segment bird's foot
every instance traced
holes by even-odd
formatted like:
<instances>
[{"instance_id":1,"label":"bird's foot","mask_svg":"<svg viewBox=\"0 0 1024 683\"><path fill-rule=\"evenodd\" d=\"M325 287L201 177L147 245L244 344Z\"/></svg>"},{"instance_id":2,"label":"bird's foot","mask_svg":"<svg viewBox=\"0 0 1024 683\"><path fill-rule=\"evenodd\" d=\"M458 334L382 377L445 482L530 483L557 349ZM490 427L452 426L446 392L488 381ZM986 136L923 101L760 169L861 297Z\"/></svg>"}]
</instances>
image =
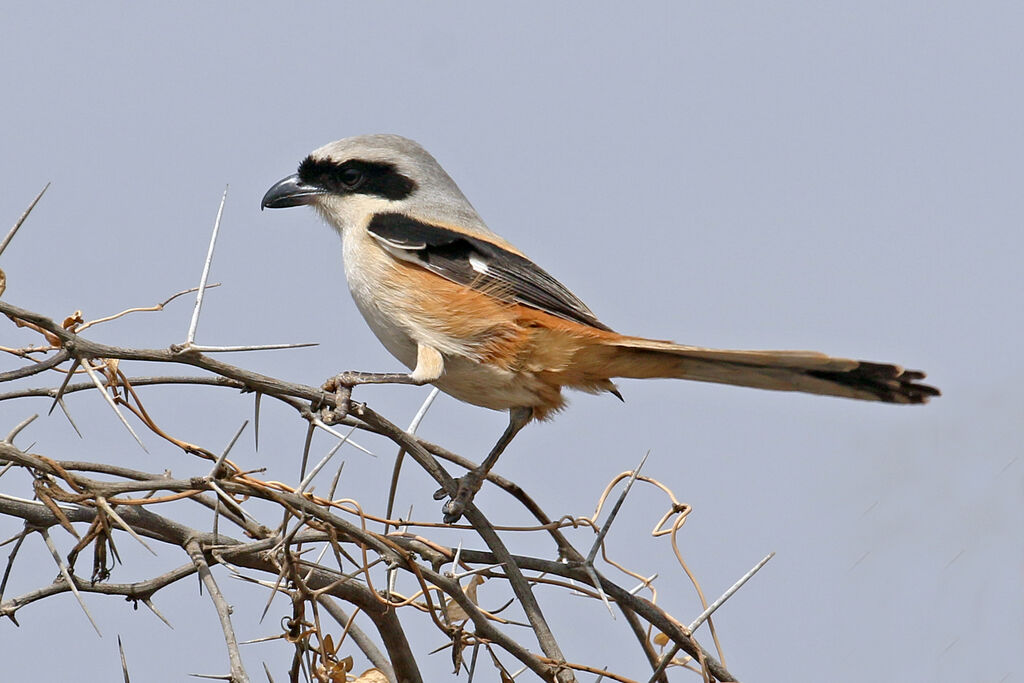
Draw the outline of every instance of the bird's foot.
<instances>
[{"instance_id":1,"label":"bird's foot","mask_svg":"<svg viewBox=\"0 0 1024 683\"><path fill-rule=\"evenodd\" d=\"M374 378L379 375L375 373L366 373L354 371L345 371L333 376L323 383L322 387L325 391L334 392L345 389L351 391L352 387L360 384L367 383L367 378Z\"/></svg>"},{"instance_id":2,"label":"bird's foot","mask_svg":"<svg viewBox=\"0 0 1024 683\"><path fill-rule=\"evenodd\" d=\"M326 381L322 386L322 390L335 394L335 400L336 408L330 409L322 415L324 420L330 424L329 419L336 423L341 421L348 415L350 404L351 391L354 386L366 384L402 384L423 385L425 381L407 373L378 373L351 371L347 371L338 374Z\"/></svg>"},{"instance_id":3,"label":"bird's foot","mask_svg":"<svg viewBox=\"0 0 1024 683\"><path fill-rule=\"evenodd\" d=\"M342 372L324 382L321 387L326 392L334 394L334 406L321 408L321 419L328 425L338 424L348 415L351 405L351 399L352 387L358 384L358 373L350 372Z\"/></svg>"},{"instance_id":4,"label":"bird's foot","mask_svg":"<svg viewBox=\"0 0 1024 683\"><path fill-rule=\"evenodd\" d=\"M483 477L475 470L455 480L457 487L456 493L442 508L444 524L453 524L459 521L468 506L481 486ZM447 490L440 488L433 496L435 500L441 500L448 496Z\"/></svg>"}]
</instances>

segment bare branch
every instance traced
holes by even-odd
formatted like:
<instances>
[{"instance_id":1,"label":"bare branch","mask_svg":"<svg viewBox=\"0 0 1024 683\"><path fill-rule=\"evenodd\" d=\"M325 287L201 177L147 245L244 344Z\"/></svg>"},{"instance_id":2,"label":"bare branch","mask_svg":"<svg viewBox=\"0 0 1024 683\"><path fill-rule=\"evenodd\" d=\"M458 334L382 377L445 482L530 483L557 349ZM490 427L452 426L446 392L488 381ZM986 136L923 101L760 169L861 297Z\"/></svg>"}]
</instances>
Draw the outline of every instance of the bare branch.
<instances>
[{"instance_id":1,"label":"bare branch","mask_svg":"<svg viewBox=\"0 0 1024 683\"><path fill-rule=\"evenodd\" d=\"M92 326L112 321L133 313L140 312L157 312L161 311L170 303L183 295L197 291L199 287L193 287L176 293L167 298L163 301L152 306L128 308L116 314L85 322L78 326L75 331L79 334ZM221 283L212 283L206 286L207 289L218 287Z\"/></svg>"},{"instance_id":2,"label":"bare branch","mask_svg":"<svg viewBox=\"0 0 1024 683\"><path fill-rule=\"evenodd\" d=\"M193 538L185 543L185 548L194 565L199 573L201 579L209 595L215 606L224 636L229 655L229 659L231 672L230 679L233 683L245 683L249 680L244 668L230 616L232 611L215 580L198 541Z\"/></svg>"},{"instance_id":3,"label":"bare branch","mask_svg":"<svg viewBox=\"0 0 1024 683\"><path fill-rule=\"evenodd\" d=\"M364 404L352 403L350 413L338 422L350 430L333 429L321 416L338 407L335 396L315 387L287 382L219 361L194 344L194 326L189 344L162 349L135 349L99 344L79 334L86 324L62 326L47 317L0 302L0 313L46 336L45 358L35 365L56 368L64 361L81 357L92 382L72 382L69 371L61 388L23 389L0 394L0 401L41 395L63 405L63 395L98 388L117 411L115 399L134 412L150 430L214 464L208 477L177 478L107 464L51 459L0 441L0 462L32 475L40 502L0 494L0 513L25 520L27 529L10 540L15 543L0 591L1 595L21 543L35 529L91 523L71 557L92 543L99 567L118 532L128 533L148 548L158 542L186 548L192 561L185 570L137 584L85 583L67 570L64 580L0 604L0 616L11 616L21 607L60 592L123 595L143 602L161 619L150 598L161 586L198 572L218 611L234 680L246 680L226 598L213 580L211 565L224 562L240 577L290 597L293 612L282 635L295 645L291 676L356 678L338 646L353 642L390 681L421 681L416 655L405 634L407 615L421 614L447 637L456 667L480 680L478 653L483 644L503 677L512 676L497 659L510 655L542 680L573 681L577 671L622 681L632 680L627 673L604 668L604 662L566 662L533 587L574 592L618 605L652 668L687 663L672 658L681 650L700 662L707 679L734 680L727 670L694 640L692 633L655 603L654 580L609 558L604 542L631 486L638 478L662 488L672 500L671 510L655 525L654 536L669 534L678 557L675 535L689 511L666 487L634 470L600 530L594 518L565 516L554 521L516 484L490 472L488 479L516 498L539 523L533 526L495 526L473 505L465 518L487 546L485 551L448 548L428 535L440 523L393 518L390 510L383 516L354 499L334 499L340 466L327 496L311 494L313 480L356 428L386 437L443 487L453 480L438 459L468 468L474 463L413 435L435 390L405 431ZM261 470L241 471L226 459L241 430L218 458L211 450L165 433L143 408L134 387L200 385L228 387L257 393L257 408L264 394L292 408L314 430L328 431L336 438L327 455L295 484L260 479ZM482 576L512 589L541 652L501 629L516 622L498 614L512 602L488 612L458 583L462 578ZM211 373L211 377L126 377L115 369L107 374L128 393L112 396L99 377L93 362L113 364L118 360L187 365ZM240 528L248 538L236 541L218 526L209 534L153 512L161 502L204 505ZM548 534L554 542L559 561L510 554L506 535L515 532ZM587 557L581 554L560 531L565 526L587 526L597 533ZM613 567L624 572L631 590L597 571L593 564L599 550ZM675 651L659 660L649 639L650 628L663 632ZM277 530L264 526L251 514L266 504L277 505ZM340 638L330 638L328 621L320 622L324 609L343 627ZM395 590L398 575L414 581L415 592L406 597ZM372 621L383 650L355 621ZM456 605L464 617L454 624L448 606ZM708 615L734 592L735 588L706 609ZM463 660L466 648L473 648L472 661ZM653 679L666 683L664 668ZM651 601L636 595L650 589ZM387 534L397 524L403 531Z\"/></svg>"},{"instance_id":4,"label":"bare branch","mask_svg":"<svg viewBox=\"0 0 1024 683\"><path fill-rule=\"evenodd\" d=\"M25 419L13 428L4 439L5 442L12 444L14 440L20 432L38 418L38 414L34 414Z\"/></svg>"},{"instance_id":5,"label":"bare branch","mask_svg":"<svg viewBox=\"0 0 1024 683\"><path fill-rule=\"evenodd\" d=\"M376 668L384 672L390 682L397 683L395 672L386 656L377 647L365 632L355 624L349 624L349 633L360 649ZM349 615L329 596L321 595L317 600L338 623L344 625L350 621Z\"/></svg>"},{"instance_id":6,"label":"bare branch","mask_svg":"<svg viewBox=\"0 0 1024 683\"><path fill-rule=\"evenodd\" d=\"M0 383L20 379L34 375L56 367L70 358L70 353L62 349L52 356L42 361L34 362L30 365L0 374Z\"/></svg>"}]
</instances>

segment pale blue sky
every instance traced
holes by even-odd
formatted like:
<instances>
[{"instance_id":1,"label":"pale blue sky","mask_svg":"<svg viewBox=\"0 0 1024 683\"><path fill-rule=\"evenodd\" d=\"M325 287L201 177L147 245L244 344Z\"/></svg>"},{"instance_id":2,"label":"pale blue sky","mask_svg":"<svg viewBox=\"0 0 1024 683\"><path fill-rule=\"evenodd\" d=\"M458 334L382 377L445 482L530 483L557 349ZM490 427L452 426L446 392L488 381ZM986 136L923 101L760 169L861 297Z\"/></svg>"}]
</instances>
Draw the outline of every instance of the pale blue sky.
<instances>
[{"instance_id":1,"label":"pale blue sky","mask_svg":"<svg viewBox=\"0 0 1024 683\"><path fill-rule=\"evenodd\" d=\"M0 225L9 225L48 180L53 187L0 262L9 279L5 301L59 317L82 308L90 318L157 301L196 282L220 195L231 184L213 276L225 286L211 292L198 337L211 344L318 340L317 349L243 356L235 363L312 384L341 369L390 370L398 366L366 328L345 291L337 237L306 210L259 213L259 198L309 151L331 140L360 133L396 132L418 140L440 160L489 224L571 288L609 325L624 332L721 347L810 348L924 369L946 395L924 408L905 408L675 382L622 382L625 401L580 395L556 422L527 428L497 467L533 492L552 515L589 514L605 482L652 451L646 469L696 508L681 536L683 553L709 593L717 595L770 550L779 554L717 617L729 667L744 680L1023 681L1024 600L1021 311L1024 18L1018 3L737 3L621 5L519 3L502 8L465 4L220 3L183 10L134 5L8 3L0 12ZM88 599L105 635L98 640L69 596L22 610L19 629L0 623L4 677L110 681L119 676L115 634L124 638L134 680L183 680L188 672L223 672L223 646L212 607L189 582L156 597L176 631L118 600ZM70 401L87 434L79 442L59 414L34 424L21 439L54 458L111 459L150 471L200 472L202 466L149 438L150 456L139 451L94 394ZM660 603L684 620L701 612L666 543L645 538L665 503L647 490L629 501L609 547L643 574L659 572ZM569 657L644 676L640 655L601 605L574 600L549 617ZM183 393L147 391L147 406L191 439L219 449L251 411L251 400L213 391ZM440 398L421 433L476 459L502 430L505 417ZM280 478L295 477L303 427L283 410L268 409L259 448L236 459ZM93 331L97 339L153 347L182 341L190 310L186 304ZM348 453L342 489L381 509L393 450L365 436L381 458ZM219 574L234 604L242 639L273 633L279 613L257 625L265 596ZM426 389L372 386L359 395L397 423L409 421ZM27 548L7 594L49 581L55 570L43 548ZM428 480L409 468L399 507L439 519ZM284 647L247 646L249 671L257 679L264 659L283 681L289 655ZM485 489L477 501L496 521L524 519L503 497ZM44 404L0 404L0 433ZM186 561L167 552L159 562L119 568L115 581ZM423 660L432 681L451 679L447 653ZM443 644L426 625L415 633L421 651ZM546 546L522 539L516 549L547 553ZM482 545L469 534L451 533L449 542ZM15 341L11 326L0 326L0 345ZM21 526L0 518L4 539Z\"/></svg>"}]
</instances>

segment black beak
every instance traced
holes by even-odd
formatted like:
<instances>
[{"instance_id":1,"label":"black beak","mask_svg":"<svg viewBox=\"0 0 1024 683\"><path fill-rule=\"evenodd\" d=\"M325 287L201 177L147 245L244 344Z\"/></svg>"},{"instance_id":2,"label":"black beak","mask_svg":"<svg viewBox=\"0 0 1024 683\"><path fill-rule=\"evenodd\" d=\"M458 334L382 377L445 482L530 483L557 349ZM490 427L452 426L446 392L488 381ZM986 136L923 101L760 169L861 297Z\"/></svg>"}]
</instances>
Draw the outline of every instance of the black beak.
<instances>
[{"instance_id":1,"label":"black beak","mask_svg":"<svg viewBox=\"0 0 1024 683\"><path fill-rule=\"evenodd\" d=\"M296 174L283 179L271 187L264 196L261 203L261 208L284 208L315 203L317 197L326 193L325 189L303 183Z\"/></svg>"}]
</instances>

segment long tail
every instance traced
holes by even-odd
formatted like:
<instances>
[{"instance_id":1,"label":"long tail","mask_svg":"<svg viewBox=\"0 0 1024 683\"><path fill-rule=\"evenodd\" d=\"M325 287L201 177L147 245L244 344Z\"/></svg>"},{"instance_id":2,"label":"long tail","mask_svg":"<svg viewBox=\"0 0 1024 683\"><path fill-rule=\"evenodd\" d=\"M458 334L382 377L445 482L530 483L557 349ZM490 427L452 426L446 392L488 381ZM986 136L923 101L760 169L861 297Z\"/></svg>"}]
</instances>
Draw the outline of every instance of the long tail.
<instances>
[{"instance_id":1,"label":"long tail","mask_svg":"<svg viewBox=\"0 0 1024 683\"><path fill-rule=\"evenodd\" d=\"M676 378L774 390L789 391L904 404L924 403L941 393L937 388L918 382L926 376L924 372L904 369L896 365L830 357L823 353L808 351L758 351L722 350L680 345L668 342L616 335L605 340L603 352L598 352L607 377L640 378Z\"/></svg>"}]
</instances>

